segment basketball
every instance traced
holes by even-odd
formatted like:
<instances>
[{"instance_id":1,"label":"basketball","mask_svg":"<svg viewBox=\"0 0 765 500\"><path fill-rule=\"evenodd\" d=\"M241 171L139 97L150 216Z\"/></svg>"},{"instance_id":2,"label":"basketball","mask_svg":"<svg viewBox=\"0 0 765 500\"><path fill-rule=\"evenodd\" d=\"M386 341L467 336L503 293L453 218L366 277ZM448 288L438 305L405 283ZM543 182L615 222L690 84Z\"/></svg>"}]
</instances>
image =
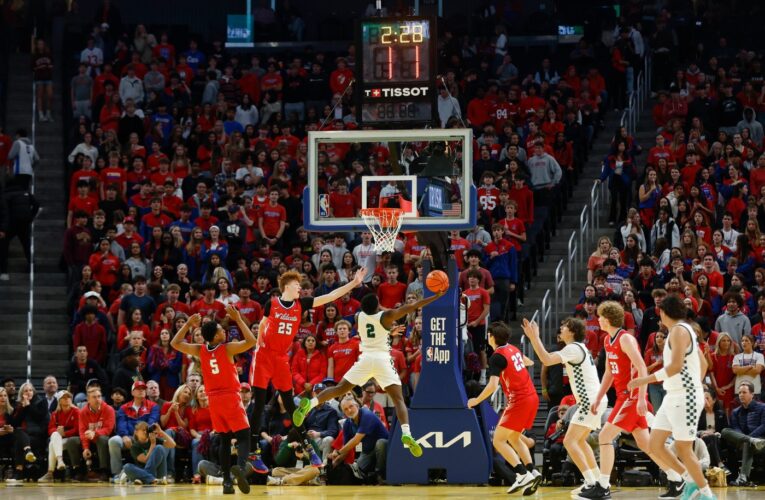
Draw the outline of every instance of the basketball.
<instances>
[{"instance_id":1,"label":"basketball","mask_svg":"<svg viewBox=\"0 0 765 500\"><path fill-rule=\"evenodd\" d=\"M436 270L429 273L426 279L426 285L429 290L434 293L439 293L445 291L449 288L449 279L446 273L440 270Z\"/></svg>"}]
</instances>

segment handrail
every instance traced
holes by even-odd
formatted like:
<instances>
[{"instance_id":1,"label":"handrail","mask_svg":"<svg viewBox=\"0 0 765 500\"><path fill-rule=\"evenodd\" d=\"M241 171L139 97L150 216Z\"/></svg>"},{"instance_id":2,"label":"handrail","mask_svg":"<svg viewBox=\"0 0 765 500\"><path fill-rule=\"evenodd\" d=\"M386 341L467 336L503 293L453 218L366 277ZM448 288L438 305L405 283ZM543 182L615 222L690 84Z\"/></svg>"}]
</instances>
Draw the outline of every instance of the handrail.
<instances>
[{"instance_id":1,"label":"handrail","mask_svg":"<svg viewBox=\"0 0 765 500\"><path fill-rule=\"evenodd\" d=\"M603 183L595 183L591 189L590 198L591 218L592 230L596 232L600 229L599 219L600 201L600 195L599 186Z\"/></svg>"},{"instance_id":2,"label":"handrail","mask_svg":"<svg viewBox=\"0 0 765 500\"><path fill-rule=\"evenodd\" d=\"M571 299L572 295L572 283L577 275L578 253L578 246L576 240L576 230L571 235L568 242L568 259L567 268L568 298Z\"/></svg>"},{"instance_id":3,"label":"handrail","mask_svg":"<svg viewBox=\"0 0 765 500\"><path fill-rule=\"evenodd\" d=\"M545 345L549 345L548 339L546 338L551 326L552 304L550 304L550 290L548 289L545 293L542 300L542 307L540 327L540 335Z\"/></svg>"},{"instance_id":4,"label":"handrail","mask_svg":"<svg viewBox=\"0 0 765 500\"><path fill-rule=\"evenodd\" d=\"M33 218L31 223L30 234L30 252L29 275L29 307L27 315L27 372L26 381L31 383L32 375L33 318L34 304L34 288L35 266L35 218ZM36 114L37 116L35 84L33 81L31 90L32 98L32 107L31 142L34 148L36 142ZM35 176L33 172L29 187L29 191L34 197L35 189ZM33 40L36 40L36 26L33 30Z\"/></svg>"},{"instance_id":5,"label":"handrail","mask_svg":"<svg viewBox=\"0 0 765 500\"><path fill-rule=\"evenodd\" d=\"M554 292L555 322L555 326L560 322L564 307L563 304L566 299L566 290L565 286L566 278L566 273L564 267L564 262L562 258L556 267L555 273Z\"/></svg>"},{"instance_id":6,"label":"handrail","mask_svg":"<svg viewBox=\"0 0 765 500\"><path fill-rule=\"evenodd\" d=\"M583 267L586 263L585 260L586 256L584 242L590 243L592 239L592 228L590 222L589 205L584 205L580 214L579 247L582 249L580 253L581 264Z\"/></svg>"}]
</instances>

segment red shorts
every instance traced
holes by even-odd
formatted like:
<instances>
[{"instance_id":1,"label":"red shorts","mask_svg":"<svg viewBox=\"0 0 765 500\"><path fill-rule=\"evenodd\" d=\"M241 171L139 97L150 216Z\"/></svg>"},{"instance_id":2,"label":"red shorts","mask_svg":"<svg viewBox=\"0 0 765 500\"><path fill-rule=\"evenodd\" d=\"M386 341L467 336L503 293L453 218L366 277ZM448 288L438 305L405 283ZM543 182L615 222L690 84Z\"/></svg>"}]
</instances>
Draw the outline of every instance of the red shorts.
<instances>
[{"instance_id":1,"label":"red shorts","mask_svg":"<svg viewBox=\"0 0 765 500\"><path fill-rule=\"evenodd\" d=\"M518 432L532 428L536 417L539 405L539 401L538 397L535 393L533 396L526 397L522 399L509 402L502 415L498 425L505 428Z\"/></svg>"},{"instance_id":2,"label":"red shorts","mask_svg":"<svg viewBox=\"0 0 765 500\"><path fill-rule=\"evenodd\" d=\"M260 348L256 353L254 363L255 363L251 385L258 388L267 389L270 380L276 390L286 392L291 391L293 387L292 378L289 361L289 357L285 354L281 354L265 349Z\"/></svg>"},{"instance_id":3,"label":"red shorts","mask_svg":"<svg viewBox=\"0 0 765 500\"><path fill-rule=\"evenodd\" d=\"M619 395L613 408L608 418L608 422L620 428L626 432L630 433L635 429L641 429L648 428L648 424L645 416L638 415L637 408L638 397L631 397L627 395Z\"/></svg>"},{"instance_id":4,"label":"red shorts","mask_svg":"<svg viewBox=\"0 0 765 500\"><path fill-rule=\"evenodd\" d=\"M210 413L213 429L217 433L235 432L249 427L249 423L239 392L231 393L209 394L209 403Z\"/></svg>"}]
</instances>

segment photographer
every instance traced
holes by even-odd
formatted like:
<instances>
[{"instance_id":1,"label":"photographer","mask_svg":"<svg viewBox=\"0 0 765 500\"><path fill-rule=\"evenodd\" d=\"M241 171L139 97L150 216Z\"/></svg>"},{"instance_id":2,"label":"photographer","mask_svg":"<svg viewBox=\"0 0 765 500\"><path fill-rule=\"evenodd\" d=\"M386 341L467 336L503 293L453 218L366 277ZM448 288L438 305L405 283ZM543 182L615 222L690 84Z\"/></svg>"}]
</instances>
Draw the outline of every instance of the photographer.
<instances>
[{"instance_id":1,"label":"photographer","mask_svg":"<svg viewBox=\"0 0 765 500\"><path fill-rule=\"evenodd\" d=\"M139 421L135 426L131 449L131 454L136 464L126 464L120 476L120 483L127 479L137 485L146 484L167 484L166 476L167 470L167 458L170 449L175 448L175 443L171 437L160 428L156 423L150 426L145 421Z\"/></svg>"},{"instance_id":2,"label":"photographer","mask_svg":"<svg viewBox=\"0 0 765 500\"><path fill-rule=\"evenodd\" d=\"M299 434L297 430L293 428L289 432L286 440L281 441L275 460L277 466L272 471L267 480L267 485L301 485L306 484L318 477L320 473L320 469L316 467L312 467L308 454L304 448ZM319 453L318 447L312 442L315 452Z\"/></svg>"},{"instance_id":3,"label":"photographer","mask_svg":"<svg viewBox=\"0 0 765 500\"><path fill-rule=\"evenodd\" d=\"M568 427L569 421L564 418L569 409L569 405L560 404L557 411L558 415L558 419L547 429L545 436L545 440L550 443L548 445L550 452L551 462L556 469L559 467L555 464L562 464L565 459L567 454L564 445L564 440Z\"/></svg>"}]
</instances>

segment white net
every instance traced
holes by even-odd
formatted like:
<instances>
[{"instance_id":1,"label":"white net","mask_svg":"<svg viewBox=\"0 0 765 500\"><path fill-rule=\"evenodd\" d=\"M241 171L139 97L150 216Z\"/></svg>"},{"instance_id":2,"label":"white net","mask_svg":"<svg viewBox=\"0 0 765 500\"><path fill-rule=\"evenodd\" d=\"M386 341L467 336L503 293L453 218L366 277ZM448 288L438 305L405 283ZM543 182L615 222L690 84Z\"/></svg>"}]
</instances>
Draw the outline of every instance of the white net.
<instances>
[{"instance_id":1,"label":"white net","mask_svg":"<svg viewBox=\"0 0 765 500\"><path fill-rule=\"evenodd\" d=\"M375 250L378 255L384 252L390 252L394 251L395 242L403 222L403 210L394 208L369 208L361 210L361 216L367 226L372 234L374 240Z\"/></svg>"}]
</instances>

